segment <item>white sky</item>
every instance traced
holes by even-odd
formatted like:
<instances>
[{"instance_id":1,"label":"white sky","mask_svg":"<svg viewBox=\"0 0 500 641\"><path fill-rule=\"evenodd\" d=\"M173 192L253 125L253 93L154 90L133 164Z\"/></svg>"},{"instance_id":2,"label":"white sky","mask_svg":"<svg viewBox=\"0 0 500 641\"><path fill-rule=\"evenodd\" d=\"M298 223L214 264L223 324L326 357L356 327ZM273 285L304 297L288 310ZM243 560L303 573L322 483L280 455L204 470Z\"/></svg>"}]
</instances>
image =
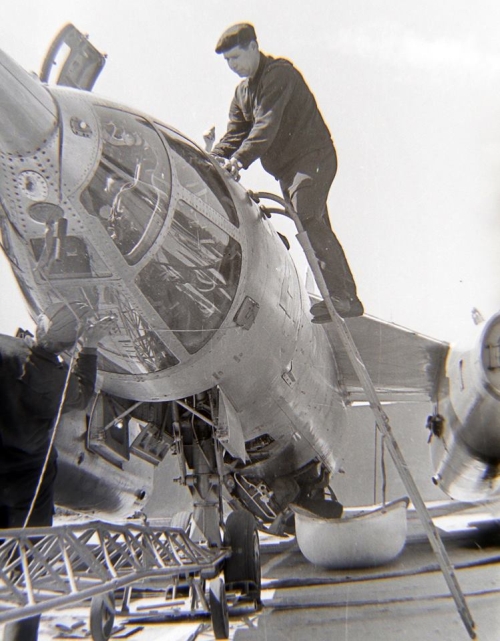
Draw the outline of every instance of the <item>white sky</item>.
<instances>
[{"instance_id":1,"label":"white sky","mask_svg":"<svg viewBox=\"0 0 500 641\"><path fill-rule=\"evenodd\" d=\"M340 169L329 196L331 220L346 251L367 313L440 338L453 340L472 324L470 312L475 305L486 317L500 309L500 40L498 33L500 6L497 1L436 0L300 0L141 0L20 0L2 4L1 46L28 70L38 71L51 40L63 25L73 21L109 59L94 91L158 117L202 144L202 132L214 123L220 136L224 131L230 99L238 79L213 50L222 29L237 21L253 21L263 51L289 58L302 70L332 131L339 154ZM13 333L18 326L31 325L4 260L0 264L0 332ZM257 165L243 175L243 183L250 188L279 191L278 185Z\"/></svg>"}]
</instances>

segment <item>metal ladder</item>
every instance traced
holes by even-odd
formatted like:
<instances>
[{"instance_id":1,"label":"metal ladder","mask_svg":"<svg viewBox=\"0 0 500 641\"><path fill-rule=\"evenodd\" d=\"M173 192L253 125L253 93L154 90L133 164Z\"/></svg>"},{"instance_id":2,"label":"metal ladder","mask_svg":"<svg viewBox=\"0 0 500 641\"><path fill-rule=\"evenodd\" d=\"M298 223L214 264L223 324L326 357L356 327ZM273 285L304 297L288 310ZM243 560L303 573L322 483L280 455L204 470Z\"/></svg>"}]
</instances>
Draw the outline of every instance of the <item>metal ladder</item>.
<instances>
[{"instance_id":1,"label":"metal ladder","mask_svg":"<svg viewBox=\"0 0 500 641\"><path fill-rule=\"evenodd\" d=\"M283 210L261 206L262 213L269 217L271 213L283 213L293 220L298 231L297 238L303 250L324 300L335 329L365 392L376 421L377 427L385 437L387 446L398 472L423 526L466 629L472 639L476 638L475 625L441 538L431 518L397 442L392 432L388 417L383 410L373 383L344 319L336 312L322 272L311 244L298 216L290 204L282 198L267 192L249 192L252 199L258 204L262 198L279 203Z\"/></svg>"}]
</instances>

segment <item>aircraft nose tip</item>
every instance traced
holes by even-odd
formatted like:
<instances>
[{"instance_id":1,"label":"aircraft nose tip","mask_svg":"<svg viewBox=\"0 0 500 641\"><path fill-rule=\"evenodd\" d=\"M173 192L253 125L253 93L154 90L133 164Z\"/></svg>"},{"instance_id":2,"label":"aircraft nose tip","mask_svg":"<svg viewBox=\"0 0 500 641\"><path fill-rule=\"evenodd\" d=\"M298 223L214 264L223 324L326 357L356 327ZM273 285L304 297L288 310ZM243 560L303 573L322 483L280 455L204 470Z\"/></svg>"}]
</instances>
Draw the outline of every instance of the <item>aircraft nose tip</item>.
<instances>
[{"instance_id":1,"label":"aircraft nose tip","mask_svg":"<svg viewBox=\"0 0 500 641\"><path fill-rule=\"evenodd\" d=\"M49 92L36 76L30 74L3 52L0 52L0 150L4 153L16 153L21 154L31 152L42 146L44 141L54 130L57 124L57 109Z\"/></svg>"}]
</instances>

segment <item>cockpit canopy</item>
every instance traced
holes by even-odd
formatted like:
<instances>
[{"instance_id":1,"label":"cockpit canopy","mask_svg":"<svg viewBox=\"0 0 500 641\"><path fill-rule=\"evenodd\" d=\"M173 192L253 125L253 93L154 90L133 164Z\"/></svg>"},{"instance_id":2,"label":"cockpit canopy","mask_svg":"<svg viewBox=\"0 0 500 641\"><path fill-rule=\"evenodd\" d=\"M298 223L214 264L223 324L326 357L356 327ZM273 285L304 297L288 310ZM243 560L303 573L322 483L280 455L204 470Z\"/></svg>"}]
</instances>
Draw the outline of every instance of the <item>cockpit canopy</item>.
<instances>
[{"instance_id":1,"label":"cockpit canopy","mask_svg":"<svg viewBox=\"0 0 500 641\"><path fill-rule=\"evenodd\" d=\"M15 274L28 301L34 287L42 285L51 299L84 300L99 313L115 312L118 318L119 333L102 343L100 369L121 374L141 374L160 371L184 361L206 344L225 320L236 295L242 263L241 235L236 207L220 170L198 147L175 131L130 112L97 103L94 108L99 121L99 158L92 175L79 195L79 203L72 201L69 209L38 199L27 208L31 223L27 233L33 273L25 274L20 270ZM4 245L17 242L5 226ZM33 300L34 313L38 312L37 303Z\"/></svg>"},{"instance_id":2,"label":"cockpit canopy","mask_svg":"<svg viewBox=\"0 0 500 641\"><path fill-rule=\"evenodd\" d=\"M155 125L134 114L106 107L98 107L97 112L101 121L102 151L100 163L92 179L82 194L81 201L90 215L96 217L129 266L141 265L133 271L134 281L167 330L171 331L188 353L197 352L210 338L226 317L235 295L241 268L241 247L230 231L238 227L237 212L227 187L213 163L194 145L177 133L160 125Z\"/></svg>"}]
</instances>

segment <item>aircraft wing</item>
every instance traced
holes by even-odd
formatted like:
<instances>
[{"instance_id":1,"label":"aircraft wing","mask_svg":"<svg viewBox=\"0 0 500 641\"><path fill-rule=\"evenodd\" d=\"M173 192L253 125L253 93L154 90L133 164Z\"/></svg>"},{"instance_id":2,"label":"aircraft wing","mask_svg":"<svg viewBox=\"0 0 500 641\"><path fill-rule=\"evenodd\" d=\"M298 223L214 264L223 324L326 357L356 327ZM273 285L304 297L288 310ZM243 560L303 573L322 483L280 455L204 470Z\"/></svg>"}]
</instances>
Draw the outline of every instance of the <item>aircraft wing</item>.
<instances>
[{"instance_id":1,"label":"aircraft wing","mask_svg":"<svg viewBox=\"0 0 500 641\"><path fill-rule=\"evenodd\" d=\"M400 402L434 400L439 379L449 348L449 344L384 321L368 316L363 316L358 318L345 319L363 361L366 366L381 401L390 402ZM349 402L366 401L367 399L353 367L333 324L328 324L324 326L337 358L340 381Z\"/></svg>"}]
</instances>

